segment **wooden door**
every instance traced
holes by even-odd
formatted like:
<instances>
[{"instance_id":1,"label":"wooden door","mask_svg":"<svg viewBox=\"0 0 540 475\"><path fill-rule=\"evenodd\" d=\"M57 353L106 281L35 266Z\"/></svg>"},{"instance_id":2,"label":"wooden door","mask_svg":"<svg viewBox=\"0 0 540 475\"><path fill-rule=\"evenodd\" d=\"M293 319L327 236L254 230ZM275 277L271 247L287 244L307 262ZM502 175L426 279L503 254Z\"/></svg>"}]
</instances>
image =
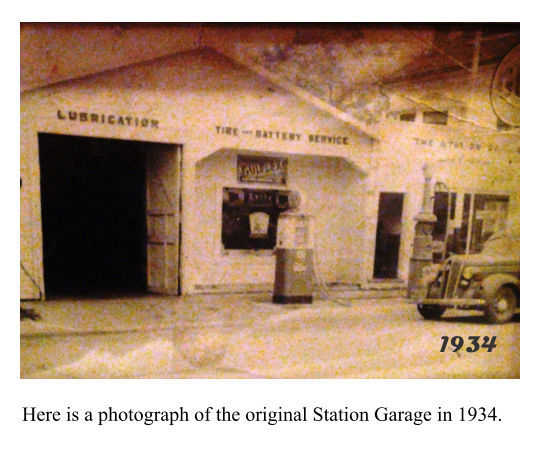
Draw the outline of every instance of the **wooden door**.
<instances>
[{"instance_id":1,"label":"wooden door","mask_svg":"<svg viewBox=\"0 0 540 475\"><path fill-rule=\"evenodd\" d=\"M161 294L176 295L180 294L179 269L180 243L180 187L181 147L176 145L152 144L149 148L146 160L146 213L147 235L147 287L150 292Z\"/></svg>"}]
</instances>

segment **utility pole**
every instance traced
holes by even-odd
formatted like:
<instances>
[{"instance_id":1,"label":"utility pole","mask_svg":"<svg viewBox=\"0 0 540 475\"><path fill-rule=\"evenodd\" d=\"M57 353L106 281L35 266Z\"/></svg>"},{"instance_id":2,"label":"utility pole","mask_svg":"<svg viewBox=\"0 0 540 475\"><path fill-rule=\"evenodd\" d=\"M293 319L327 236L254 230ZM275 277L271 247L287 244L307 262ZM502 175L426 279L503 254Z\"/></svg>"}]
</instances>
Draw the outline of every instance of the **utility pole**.
<instances>
[{"instance_id":1,"label":"utility pole","mask_svg":"<svg viewBox=\"0 0 540 475\"><path fill-rule=\"evenodd\" d=\"M469 117L474 107L475 95L477 95L478 77L481 44L482 38L482 31L478 29L475 33L472 63L470 88L469 101ZM475 196L474 192L471 196L469 214L469 220L467 226L466 248L464 253L468 254L470 253L472 234L474 223ZM474 134L474 128L472 120L468 126L469 137L472 141Z\"/></svg>"}]
</instances>

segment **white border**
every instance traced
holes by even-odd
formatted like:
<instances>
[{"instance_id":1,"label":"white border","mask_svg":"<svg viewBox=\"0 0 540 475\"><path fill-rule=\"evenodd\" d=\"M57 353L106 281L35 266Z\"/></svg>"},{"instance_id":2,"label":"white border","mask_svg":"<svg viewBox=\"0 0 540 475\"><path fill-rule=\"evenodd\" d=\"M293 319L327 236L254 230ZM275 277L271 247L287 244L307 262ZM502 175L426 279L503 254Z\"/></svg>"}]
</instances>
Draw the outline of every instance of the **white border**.
<instances>
[{"instance_id":1,"label":"white border","mask_svg":"<svg viewBox=\"0 0 540 475\"><path fill-rule=\"evenodd\" d=\"M23 473L145 473L163 470L185 473L275 473L279 470L289 473L386 473L393 469L408 473L528 473L536 465L532 459L537 407L537 316L531 305L537 273L538 252L535 242L537 197L529 193L537 188L537 156L533 116L538 107L531 80L539 78L537 61L523 61L523 93L530 101L524 102L523 163L523 216L524 292L525 324L521 346L521 380L500 380L308 381L21 381L18 377L18 324L15 320L19 278L10 274L18 265L15 250L18 246L18 205L16 199L19 111L17 70L19 51L7 52L12 68L5 68L3 129L5 133L4 164L6 173L1 173L4 213L7 220L2 239L2 287L5 304L3 311L3 360L9 362L4 373L4 432L7 436L5 465ZM418 428L405 426L305 425L276 427L236 425L149 429L130 425L105 428L59 424L43 426L28 426L20 423L21 406L38 404L43 408L116 406L169 407L180 405L195 407L222 404L242 408L284 404L294 406L310 403L332 406L369 407L387 404L397 407L427 408L440 404L456 407L462 404L495 404L505 420L499 425L441 425ZM523 8L521 3L457 1L440 5L429 2L401 2L397 5L381 5L378 12L364 11L362 4L356 4L351 14L349 6L334 2L325 4L314 13L287 2L274 2L256 7L258 18L271 19L301 15L304 21L329 20L351 16L356 20L378 19L467 21L478 20L514 20L529 17L522 55L532 60L536 41L532 36L534 14ZM16 20L73 20L72 2L22 2L15 21L4 27L4 45L11 45L18 34ZM99 2L92 4L92 10L103 12L111 19L126 16L146 20L167 16L169 11L155 4L128 5ZM228 6L215 6L211 16L224 21L232 17L237 21L249 15L254 4L249 1L243 13L222 10ZM78 12L76 18L86 18L86 12ZM197 12L187 16L207 17ZM177 9L174 16L183 17Z\"/></svg>"}]
</instances>

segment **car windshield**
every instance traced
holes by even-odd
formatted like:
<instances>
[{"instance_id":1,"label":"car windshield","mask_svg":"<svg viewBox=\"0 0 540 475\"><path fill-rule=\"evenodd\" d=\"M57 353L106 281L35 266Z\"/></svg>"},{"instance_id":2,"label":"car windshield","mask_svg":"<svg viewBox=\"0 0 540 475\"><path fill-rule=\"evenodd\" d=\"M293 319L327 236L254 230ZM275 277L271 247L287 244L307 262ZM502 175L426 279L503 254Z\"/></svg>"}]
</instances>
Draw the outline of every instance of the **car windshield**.
<instances>
[{"instance_id":1,"label":"car windshield","mask_svg":"<svg viewBox=\"0 0 540 475\"><path fill-rule=\"evenodd\" d=\"M485 243L484 242L482 253L490 255L500 255L517 256L519 259L520 249L520 239L519 234L511 233L506 231L493 234Z\"/></svg>"}]
</instances>

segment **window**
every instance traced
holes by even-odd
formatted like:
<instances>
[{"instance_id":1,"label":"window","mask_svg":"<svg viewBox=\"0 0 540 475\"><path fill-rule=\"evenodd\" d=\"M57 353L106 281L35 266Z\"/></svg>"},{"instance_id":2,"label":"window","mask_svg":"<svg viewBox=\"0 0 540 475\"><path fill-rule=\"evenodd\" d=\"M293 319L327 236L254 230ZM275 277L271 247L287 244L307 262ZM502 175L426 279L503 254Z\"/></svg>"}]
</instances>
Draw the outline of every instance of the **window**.
<instances>
[{"instance_id":1,"label":"window","mask_svg":"<svg viewBox=\"0 0 540 475\"><path fill-rule=\"evenodd\" d=\"M450 252L458 254L472 253L480 253L487 239L496 232L504 229L508 213L509 198L507 195L477 194L465 193L463 201L463 209L460 224L448 233L446 248L446 255ZM434 231L434 240L437 239L437 235ZM436 206L435 213L439 220ZM451 216L453 206L451 204ZM438 230L437 229L438 222L434 229ZM469 225L471 225L471 229L469 233Z\"/></svg>"},{"instance_id":2,"label":"window","mask_svg":"<svg viewBox=\"0 0 540 475\"><path fill-rule=\"evenodd\" d=\"M498 118L497 119L497 130L511 130L515 128L517 128L510 125Z\"/></svg>"},{"instance_id":3,"label":"window","mask_svg":"<svg viewBox=\"0 0 540 475\"><path fill-rule=\"evenodd\" d=\"M505 226L508 212L509 196L481 194L477 194L474 201L473 222L471 237L470 252L475 253L481 252L483 245L495 232L503 230Z\"/></svg>"},{"instance_id":4,"label":"window","mask_svg":"<svg viewBox=\"0 0 540 475\"><path fill-rule=\"evenodd\" d=\"M399 117L401 122L402 121L414 122L416 118L416 112L408 112L406 113L401 113Z\"/></svg>"},{"instance_id":5,"label":"window","mask_svg":"<svg viewBox=\"0 0 540 475\"><path fill-rule=\"evenodd\" d=\"M222 215L222 230L221 237L223 248L227 250L269 250L274 248L276 244L277 222L279 214L288 207L288 192L283 190L251 188L223 188Z\"/></svg>"},{"instance_id":6,"label":"window","mask_svg":"<svg viewBox=\"0 0 540 475\"><path fill-rule=\"evenodd\" d=\"M427 124L446 125L448 121L448 111L423 111L423 122Z\"/></svg>"}]
</instances>

